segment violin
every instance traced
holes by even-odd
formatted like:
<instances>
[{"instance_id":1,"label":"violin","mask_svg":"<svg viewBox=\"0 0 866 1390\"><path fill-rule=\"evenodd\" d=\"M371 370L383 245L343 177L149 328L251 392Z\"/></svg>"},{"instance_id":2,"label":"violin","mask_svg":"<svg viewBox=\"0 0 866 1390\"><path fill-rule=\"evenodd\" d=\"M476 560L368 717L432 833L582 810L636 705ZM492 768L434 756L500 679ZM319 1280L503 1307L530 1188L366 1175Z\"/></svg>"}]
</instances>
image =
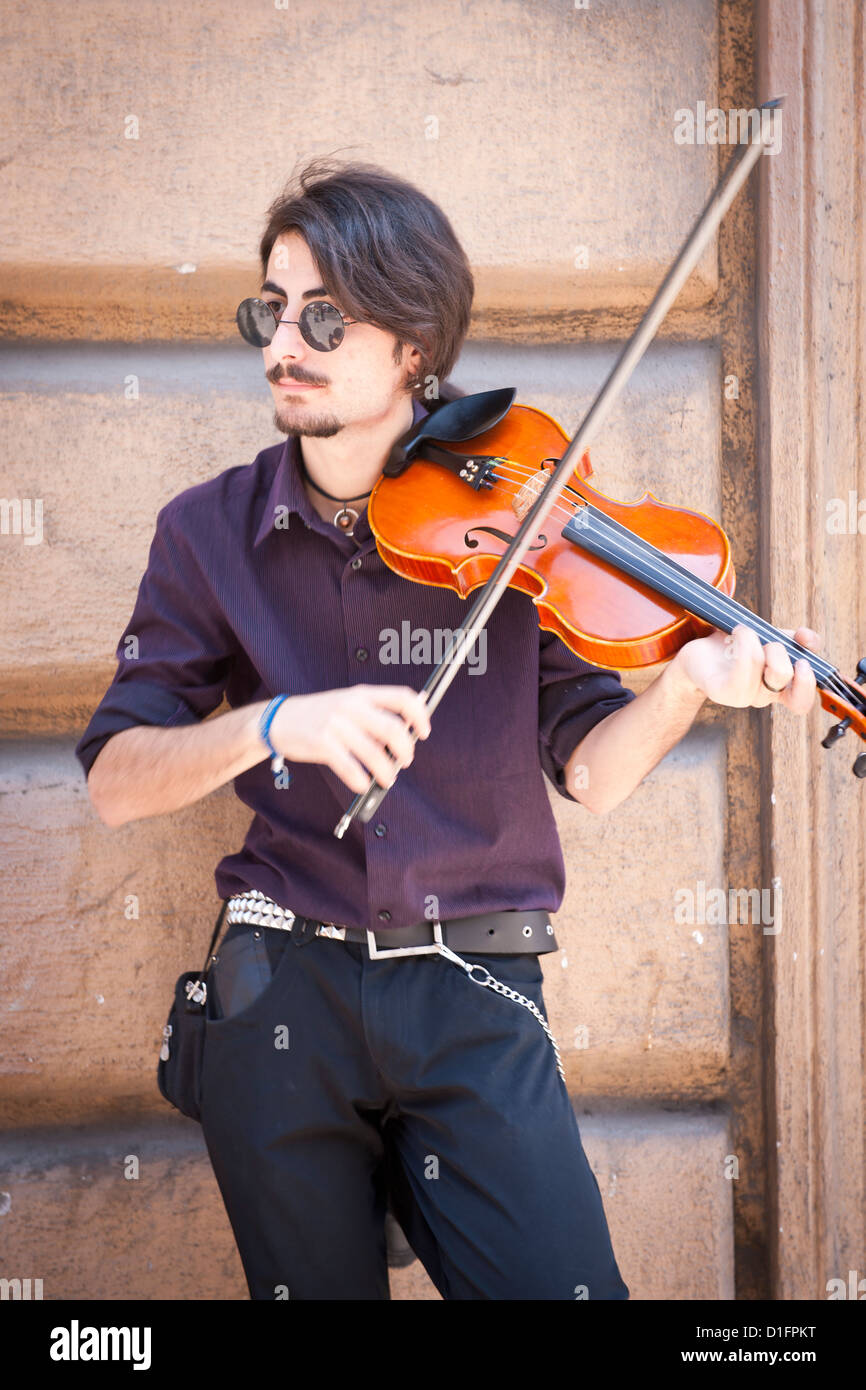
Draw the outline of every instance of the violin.
<instances>
[{"instance_id":1,"label":"violin","mask_svg":"<svg viewBox=\"0 0 866 1390\"><path fill-rule=\"evenodd\" d=\"M733 599L736 580L728 537L717 522L701 512L667 505L648 491L634 502L620 502L588 485L593 472L586 449L543 526L532 538L508 585L529 595L538 608L540 627L554 631L571 650L591 663L612 668L639 668L669 659L689 640L745 623L763 642L781 642L793 662L803 656L813 668L823 707L840 720L822 742L828 748L851 727L866 741L866 697L829 662ZM368 520L384 563L408 580L451 587L460 597L487 583L520 524L558 464L569 437L547 412L515 402L496 424L463 443L439 439L435 412L408 467L385 469L368 500ZM866 753L860 753L853 767L857 777L866 776ZM461 399L464 414L477 402L498 392ZM857 682L866 682L866 658L858 664Z\"/></svg>"},{"instance_id":2,"label":"violin","mask_svg":"<svg viewBox=\"0 0 866 1390\"><path fill-rule=\"evenodd\" d=\"M571 441L548 414L514 402L514 388L479 393L441 404L396 442L368 502L368 519L385 564L412 581L449 586L462 596L481 586L465 624L424 686L428 712L434 710L506 587L521 589L537 604L541 626L554 631L574 652L593 664L630 668L667 660L690 639L745 624L765 643L779 641L793 662L805 658L814 672L822 706L838 718L821 743L828 749L851 728L866 741L865 658L859 661L854 682L847 681L835 667L734 599L735 576L729 542L718 523L700 512L667 506L648 491L634 503L622 503L590 487L589 446L737 193L769 145L762 128L731 162ZM359 793L332 833L340 839L356 815L368 822L387 793L373 778L366 792ZM866 777L866 753L859 753L852 768L857 777ZM761 111L781 107L782 97L762 104ZM472 442L469 454L454 448Z\"/></svg>"}]
</instances>

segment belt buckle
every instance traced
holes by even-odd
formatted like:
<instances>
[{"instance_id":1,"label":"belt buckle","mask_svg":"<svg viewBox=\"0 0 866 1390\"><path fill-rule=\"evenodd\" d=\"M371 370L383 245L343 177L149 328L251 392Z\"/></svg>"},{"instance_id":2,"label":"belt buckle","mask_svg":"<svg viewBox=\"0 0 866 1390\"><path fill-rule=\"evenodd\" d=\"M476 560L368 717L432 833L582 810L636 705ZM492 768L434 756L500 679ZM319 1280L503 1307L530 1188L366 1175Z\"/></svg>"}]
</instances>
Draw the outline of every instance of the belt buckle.
<instances>
[{"instance_id":1,"label":"belt buckle","mask_svg":"<svg viewBox=\"0 0 866 1390\"><path fill-rule=\"evenodd\" d=\"M443 940L441 923L437 920L432 922L434 937L434 941L426 945L413 947L389 948L382 950L377 948L374 931L367 929L366 933L370 959L377 959L398 956L435 953L448 950Z\"/></svg>"}]
</instances>

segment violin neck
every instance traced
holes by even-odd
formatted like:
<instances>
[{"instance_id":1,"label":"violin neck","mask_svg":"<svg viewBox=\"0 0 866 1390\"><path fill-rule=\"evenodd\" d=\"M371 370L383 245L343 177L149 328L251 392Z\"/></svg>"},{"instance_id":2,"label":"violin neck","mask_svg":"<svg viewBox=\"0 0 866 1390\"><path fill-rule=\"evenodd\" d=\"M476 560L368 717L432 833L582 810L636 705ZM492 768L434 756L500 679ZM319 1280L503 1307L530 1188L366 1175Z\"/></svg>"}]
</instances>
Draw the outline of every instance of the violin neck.
<instances>
[{"instance_id":1,"label":"violin neck","mask_svg":"<svg viewBox=\"0 0 866 1390\"><path fill-rule=\"evenodd\" d=\"M763 644L773 641L781 643L793 662L802 657L809 661L816 676L816 683L823 688L841 679L835 667L706 581L698 577L660 550L591 504L579 506L561 534L580 547L644 584L658 594L675 602L685 610L718 629L730 633L736 625L743 624L754 630Z\"/></svg>"}]
</instances>

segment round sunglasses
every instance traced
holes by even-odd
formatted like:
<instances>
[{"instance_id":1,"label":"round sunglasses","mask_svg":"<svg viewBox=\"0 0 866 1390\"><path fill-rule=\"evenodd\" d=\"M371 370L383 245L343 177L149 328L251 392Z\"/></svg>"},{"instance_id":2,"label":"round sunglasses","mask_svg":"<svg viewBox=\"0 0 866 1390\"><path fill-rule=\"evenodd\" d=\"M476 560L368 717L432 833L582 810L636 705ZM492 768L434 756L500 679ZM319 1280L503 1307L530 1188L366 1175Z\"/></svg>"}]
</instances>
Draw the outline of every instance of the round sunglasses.
<instances>
[{"instance_id":1,"label":"round sunglasses","mask_svg":"<svg viewBox=\"0 0 866 1390\"><path fill-rule=\"evenodd\" d=\"M268 301L258 298L247 298L238 307L236 318L238 329L245 340L255 347L263 347L271 343L281 323L296 323L305 342L313 349L325 352L333 350L342 343L346 327L365 321L345 319L335 306L325 301L312 301L303 308L297 322L280 318L280 301Z\"/></svg>"}]
</instances>

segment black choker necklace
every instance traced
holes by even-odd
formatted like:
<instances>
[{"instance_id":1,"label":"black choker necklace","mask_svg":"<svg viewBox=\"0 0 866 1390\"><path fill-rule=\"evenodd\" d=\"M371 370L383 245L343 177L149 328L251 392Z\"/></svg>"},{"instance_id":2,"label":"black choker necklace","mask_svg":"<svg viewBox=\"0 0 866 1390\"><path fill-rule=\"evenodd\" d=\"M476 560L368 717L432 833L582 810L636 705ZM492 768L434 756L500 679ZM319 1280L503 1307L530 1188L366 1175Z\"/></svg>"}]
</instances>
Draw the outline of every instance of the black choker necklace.
<instances>
[{"instance_id":1,"label":"black choker necklace","mask_svg":"<svg viewBox=\"0 0 866 1390\"><path fill-rule=\"evenodd\" d=\"M344 499L334 496L313 482L310 478L305 467L302 454L299 449L298 455L301 474L303 479L316 491L330 500L340 504L340 509L333 518L333 524L347 535L352 536L354 523L358 519L359 513L345 504L350 501L360 500L371 495L367 493Z\"/></svg>"}]
</instances>

